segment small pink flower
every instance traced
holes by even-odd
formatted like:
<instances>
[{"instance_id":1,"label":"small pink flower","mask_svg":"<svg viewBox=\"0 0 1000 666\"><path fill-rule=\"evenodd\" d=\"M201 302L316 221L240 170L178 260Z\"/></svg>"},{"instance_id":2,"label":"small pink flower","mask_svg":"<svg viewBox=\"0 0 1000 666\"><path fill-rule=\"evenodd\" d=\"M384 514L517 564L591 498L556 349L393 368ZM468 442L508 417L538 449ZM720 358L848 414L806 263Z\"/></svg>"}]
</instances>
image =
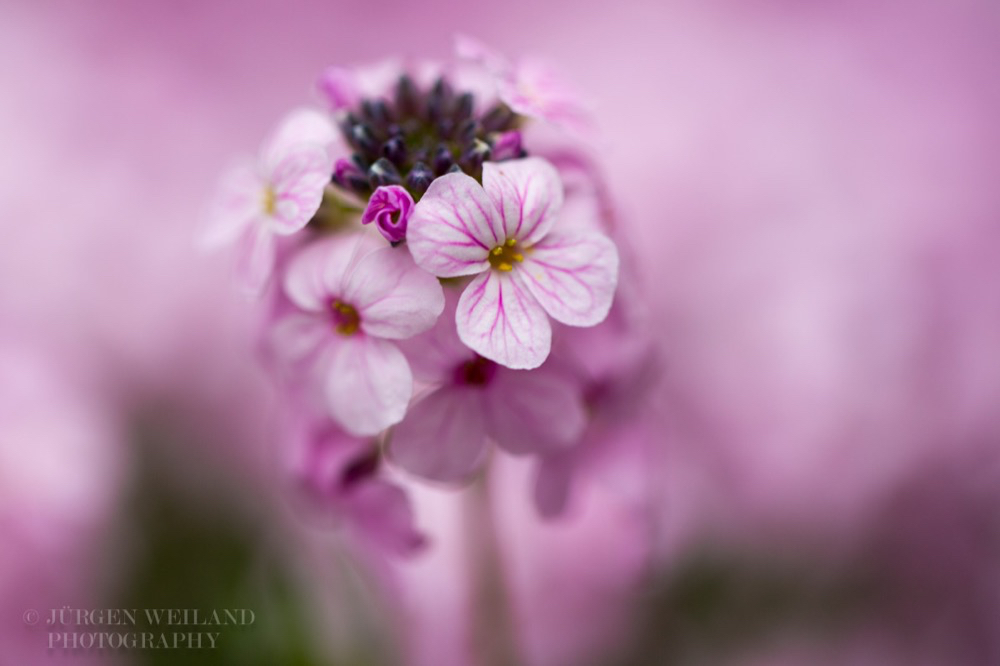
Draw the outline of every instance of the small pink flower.
<instances>
[{"instance_id":1,"label":"small pink flower","mask_svg":"<svg viewBox=\"0 0 1000 666\"><path fill-rule=\"evenodd\" d=\"M588 114L579 96L560 76L554 67L540 60L524 59L513 64L501 55L474 39L461 35L456 38L456 52L459 57L483 67L493 80L497 96L517 114L546 121L576 132L586 131L590 124Z\"/></svg>"},{"instance_id":2,"label":"small pink flower","mask_svg":"<svg viewBox=\"0 0 1000 666\"><path fill-rule=\"evenodd\" d=\"M327 419L300 415L290 419L285 434L285 442L293 456L291 473L307 516L313 516L322 524L342 529L384 550L400 555L412 555L426 544L426 538L416 529L410 499L402 488L388 480L381 472L382 466L378 442L350 436Z\"/></svg>"},{"instance_id":3,"label":"small pink flower","mask_svg":"<svg viewBox=\"0 0 1000 666\"><path fill-rule=\"evenodd\" d=\"M422 268L439 277L476 276L463 293L456 315L460 340L482 356L512 369L537 368L549 356L552 328L547 316L571 326L592 326L606 318L616 288L619 258L614 243L600 232L553 228L564 195L557 171L544 159L532 157L500 163L484 163L482 185L463 173L449 173L435 180L416 206L408 224L407 241L415 262Z\"/></svg>"},{"instance_id":4,"label":"small pink flower","mask_svg":"<svg viewBox=\"0 0 1000 666\"><path fill-rule=\"evenodd\" d=\"M407 471L432 480L452 482L466 479L485 464L490 438L508 452L516 455L554 454L572 447L584 432L586 418L580 387L570 375L561 373L549 365L531 371L509 370L469 350L458 337L453 316L442 316L431 330L406 342L404 346L418 378L437 387L412 405L402 422L393 429L390 444L390 458ZM458 298L449 290L447 314L454 312Z\"/></svg>"},{"instance_id":5,"label":"small pink flower","mask_svg":"<svg viewBox=\"0 0 1000 666\"><path fill-rule=\"evenodd\" d=\"M276 237L289 235L303 229L319 208L325 187L331 178L336 133L329 121L315 111L299 111L290 115L263 147L257 161L240 165L226 175L210 212L207 226L200 240L203 246L209 248L239 243L238 268L241 280L251 293L259 293L265 286L272 272L276 253Z\"/></svg>"},{"instance_id":6,"label":"small pink flower","mask_svg":"<svg viewBox=\"0 0 1000 666\"><path fill-rule=\"evenodd\" d=\"M398 243L405 239L408 220L414 206L413 198L404 187L393 185L378 187L372 195L362 216L361 224L368 224L374 221L381 234L392 243Z\"/></svg>"},{"instance_id":7,"label":"small pink flower","mask_svg":"<svg viewBox=\"0 0 1000 666\"><path fill-rule=\"evenodd\" d=\"M417 267L404 248L383 247L372 251L362 235L330 237L310 244L291 260L283 286L295 309L278 322L274 332L276 348L289 360L313 360L322 375L326 406L331 416L352 435L372 435L401 420L412 393L412 376L408 362L392 340L408 338L431 327L445 306L442 290L437 280Z\"/></svg>"}]
</instances>

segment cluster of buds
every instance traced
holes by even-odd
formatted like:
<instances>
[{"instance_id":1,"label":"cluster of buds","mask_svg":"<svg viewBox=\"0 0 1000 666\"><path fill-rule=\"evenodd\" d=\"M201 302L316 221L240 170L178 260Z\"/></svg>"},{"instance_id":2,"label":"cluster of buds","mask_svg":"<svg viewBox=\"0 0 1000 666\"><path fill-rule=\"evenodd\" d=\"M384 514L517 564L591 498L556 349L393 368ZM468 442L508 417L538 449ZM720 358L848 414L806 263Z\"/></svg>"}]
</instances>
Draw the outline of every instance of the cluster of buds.
<instances>
[{"instance_id":1,"label":"cluster of buds","mask_svg":"<svg viewBox=\"0 0 1000 666\"><path fill-rule=\"evenodd\" d=\"M300 109L290 114L263 146L259 158L232 172L223 183L203 239L208 244L235 243L241 283L264 303L267 365L286 400L285 445L293 452L295 478L310 500L384 547L406 553L422 543L405 493L385 473L386 462L418 478L457 484L471 480L485 464L492 443L512 454L540 457L538 498L543 513L556 515L565 504L576 451L612 443L613 422L628 420L628 407L649 366L632 296L619 289L619 256L605 191L579 132L583 110L547 70L509 63L471 40L461 40L457 64L328 69L318 84L327 109ZM531 138L538 126L553 137L533 148Z\"/></svg>"}]
</instances>

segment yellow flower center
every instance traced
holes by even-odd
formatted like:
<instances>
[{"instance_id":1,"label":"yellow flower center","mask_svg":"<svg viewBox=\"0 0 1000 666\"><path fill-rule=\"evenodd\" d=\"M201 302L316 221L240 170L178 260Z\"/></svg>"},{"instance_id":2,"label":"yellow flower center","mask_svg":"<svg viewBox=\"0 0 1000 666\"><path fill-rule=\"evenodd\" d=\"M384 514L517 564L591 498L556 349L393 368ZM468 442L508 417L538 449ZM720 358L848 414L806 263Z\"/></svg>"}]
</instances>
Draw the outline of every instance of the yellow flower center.
<instances>
[{"instance_id":1,"label":"yellow flower center","mask_svg":"<svg viewBox=\"0 0 1000 666\"><path fill-rule=\"evenodd\" d=\"M348 336L355 334L359 329L360 325L360 318L356 309L352 306L335 299L331 304L335 325L334 327L337 332L343 335Z\"/></svg>"},{"instance_id":2,"label":"yellow flower center","mask_svg":"<svg viewBox=\"0 0 1000 666\"><path fill-rule=\"evenodd\" d=\"M499 245L495 247L490 251L489 260L491 266L500 271L508 272L513 270L514 264L522 262L524 257L515 239L508 239L503 245Z\"/></svg>"},{"instance_id":3,"label":"yellow flower center","mask_svg":"<svg viewBox=\"0 0 1000 666\"><path fill-rule=\"evenodd\" d=\"M269 185L264 188L262 206L266 215L274 215L276 207L276 195L273 188Z\"/></svg>"}]
</instances>

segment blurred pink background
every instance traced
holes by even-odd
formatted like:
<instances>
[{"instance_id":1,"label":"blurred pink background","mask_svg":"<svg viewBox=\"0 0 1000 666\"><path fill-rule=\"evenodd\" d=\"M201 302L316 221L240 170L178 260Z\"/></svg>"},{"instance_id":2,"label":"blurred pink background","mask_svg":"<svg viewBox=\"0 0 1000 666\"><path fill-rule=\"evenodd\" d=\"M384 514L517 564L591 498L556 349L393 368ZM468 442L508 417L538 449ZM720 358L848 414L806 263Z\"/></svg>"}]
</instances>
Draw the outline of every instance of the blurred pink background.
<instances>
[{"instance_id":1,"label":"blurred pink background","mask_svg":"<svg viewBox=\"0 0 1000 666\"><path fill-rule=\"evenodd\" d=\"M151 410L181 433L168 455L190 486L222 485L264 516L281 515L264 415L271 397L251 358L251 309L234 294L226 261L197 253L192 240L204 206L226 164L255 147L285 110L314 101L313 82L327 64L357 64L391 55L449 58L454 32L470 33L511 56L536 55L551 59L590 100L600 132L600 157L635 255L665 371L656 395L648 494L641 511L596 484L563 525L540 524L527 503L527 470L499 464L493 486L503 490L495 519L508 578L518 664L689 663L708 649L676 608L659 615L656 592L702 550L811 567L811 580L847 580L859 569L885 585L847 625L827 634L778 620L745 649L710 658L710 664L1000 664L1000 224L1000 8L986 0L926 2L634 2L379 3L369 2L7 2L0 21L0 326L70 364L89 397L126 428ZM476 573L460 546L463 497L418 490L418 514L441 546L421 562L387 565L406 664L481 663L466 607ZM685 644L683 650L662 650L656 637ZM118 464L92 473L116 479ZM10 514L44 521L13 505ZM90 501L108 503L105 487Z\"/></svg>"}]
</instances>

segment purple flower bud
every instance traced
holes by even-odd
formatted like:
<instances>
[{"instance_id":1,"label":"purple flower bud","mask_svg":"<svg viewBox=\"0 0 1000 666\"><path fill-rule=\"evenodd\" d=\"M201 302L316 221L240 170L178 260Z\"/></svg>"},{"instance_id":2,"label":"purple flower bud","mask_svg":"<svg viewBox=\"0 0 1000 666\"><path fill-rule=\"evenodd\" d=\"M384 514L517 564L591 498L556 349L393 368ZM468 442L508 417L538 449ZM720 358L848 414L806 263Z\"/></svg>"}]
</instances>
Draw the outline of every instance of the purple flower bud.
<instances>
[{"instance_id":1,"label":"purple flower bud","mask_svg":"<svg viewBox=\"0 0 1000 666\"><path fill-rule=\"evenodd\" d=\"M362 217L362 224L368 224L375 221L380 232L388 240L392 243L397 243L405 239L407 223L414 206L414 201L410 194L403 187L395 185L378 187L372 195Z\"/></svg>"},{"instance_id":2,"label":"purple flower bud","mask_svg":"<svg viewBox=\"0 0 1000 666\"><path fill-rule=\"evenodd\" d=\"M511 159L517 159L523 157L522 136L520 132L516 130L499 133L493 141L493 146L491 157L493 161L499 161Z\"/></svg>"}]
</instances>

